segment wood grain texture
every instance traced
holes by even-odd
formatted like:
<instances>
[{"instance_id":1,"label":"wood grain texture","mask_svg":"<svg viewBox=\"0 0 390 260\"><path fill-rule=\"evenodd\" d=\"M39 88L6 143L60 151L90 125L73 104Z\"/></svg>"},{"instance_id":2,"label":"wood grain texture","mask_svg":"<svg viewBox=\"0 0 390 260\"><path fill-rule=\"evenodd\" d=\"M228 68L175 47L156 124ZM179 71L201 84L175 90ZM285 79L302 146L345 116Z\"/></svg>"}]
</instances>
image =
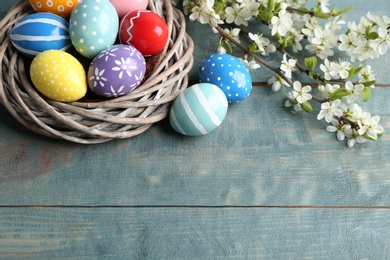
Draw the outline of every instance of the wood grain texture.
<instances>
[{"instance_id":1,"label":"wood grain texture","mask_svg":"<svg viewBox=\"0 0 390 260\"><path fill-rule=\"evenodd\" d=\"M227 259L233 258L254 259L387 259L390 248L390 210L346 209L223 209L197 208L190 209L182 208L113 208L62 209L58 208L34 208L30 209L0 209L2 221L0 225L0 253L3 259L27 258L33 259L73 258L82 259Z\"/></svg>"},{"instance_id":2,"label":"wood grain texture","mask_svg":"<svg viewBox=\"0 0 390 260\"><path fill-rule=\"evenodd\" d=\"M95 146L85 146L44 138L21 130L3 110L0 119L0 136L6 136L0 143L0 205L220 205L260 205L264 206L279 205L389 205L390 170L389 151L390 140L386 134L376 143L367 143L353 149L347 148L345 143L339 143L333 135L324 130L326 123L315 120L316 114L291 114L290 110L283 107L283 95L275 94L268 88L255 88L248 100L229 108L227 118L216 131L206 136L195 138L181 136L173 132L167 121L153 126L150 130L138 137ZM386 130L389 133L389 89L377 88L373 93L370 111L381 116Z\"/></svg>"},{"instance_id":3,"label":"wood grain texture","mask_svg":"<svg viewBox=\"0 0 390 260\"><path fill-rule=\"evenodd\" d=\"M387 134L377 143L364 144L352 150L337 141L334 135L325 132L326 123L316 121L316 114L293 114L283 106L283 94L273 94L270 88L260 87L255 89L247 101L230 107L225 121L216 131L204 137L188 138L174 133L167 120L155 125L147 132L137 137L98 145L85 146L46 138L30 132L16 122L4 108L0 105L0 259L6 259L224 259L234 258L251 259L387 259L390 251L390 139ZM210 31L196 23L189 23L188 30L196 42L195 66L190 77L196 81L196 72L201 60L215 49ZM390 88L376 88L369 106L370 112L380 115L386 132L390 133ZM390 14L388 0L377 0L368 9L366 0L336 2L339 8L354 5L354 10L345 17L357 21L370 10ZM379 83L390 85L390 53L378 61L371 62L378 74ZM254 74L254 81L266 81L270 75L265 69ZM6 0L0 6L1 17L16 0Z\"/></svg>"}]
</instances>

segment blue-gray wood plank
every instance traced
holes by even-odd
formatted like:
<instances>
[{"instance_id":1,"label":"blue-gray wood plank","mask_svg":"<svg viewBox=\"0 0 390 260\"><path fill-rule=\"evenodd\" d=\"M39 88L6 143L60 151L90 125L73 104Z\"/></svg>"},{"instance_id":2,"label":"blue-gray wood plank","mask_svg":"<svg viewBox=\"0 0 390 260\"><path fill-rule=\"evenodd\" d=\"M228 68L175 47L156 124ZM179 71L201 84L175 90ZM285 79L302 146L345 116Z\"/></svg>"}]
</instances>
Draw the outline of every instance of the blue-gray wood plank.
<instances>
[{"instance_id":1,"label":"blue-gray wood plank","mask_svg":"<svg viewBox=\"0 0 390 260\"><path fill-rule=\"evenodd\" d=\"M212 209L198 208L93 208L34 208L30 209L0 209L1 216L0 229L0 251L1 259L15 259L15 257L31 259L52 259L56 258L89 259L227 259L234 258L255 259L387 259L390 248L390 211L378 209L308 209L216 208Z\"/></svg>"},{"instance_id":2,"label":"blue-gray wood plank","mask_svg":"<svg viewBox=\"0 0 390 260\"><path fill-rule=\"evenodd\" d=\"M246 101L229 108L227 118L216 131L206 136L192 138L180 136L173 131L166 120L152 127L149 131L135 138L110 142L96 146L80 145L54 140L28 133L14 122L6 112L0 114L0 136L5 136L0 145L0 168L4 172L0 177L0 204L5 205L194 205L227 205L288 206L303 205L313 206L324 205L390 205L390 188L389 139L387 134L377 142L363 144L356 148L350 149L337 141L334 134L325 131L326 124L316 120L316 114L293 114L282 105L283 95L273 94L270 88L258 87ZM389 133L390 89L377 87L373 94L370 108L373 113L380 115Z\"/></svg>"},{"instance_id":3,"label":"blue-gray wood plank","mask_svg":"<svg viewBox=\"0 0 390 260\"><path fill-rule=\"evenodd\" d=\"M209 135L197 138L182 137L174 133L166 120L154 126L147 132L134 138L90 146L80 145L46 138L30 132L21 126L0 105L0 259L28 258L45 259L58 257L132 259L158 258L173 259L204 258L321 259L386 259L389 253L390 185L389 136L385 135L376 143L363 144L357 148L349 149L324 130L326 124L315 120L316 114L292 114L283 107L283 95L273 93L268 87L255 88L248 101L229 107L228 116L220 128ZM190 23L187 31L196 37L195 65L190 77L196 81L196 71L202 58L215 50L209 33L198 24ZM355 10L346 15L346 19L357 21L368 11L390 15L388 0L377 0L368 9L367 1L351 1L334 2L340 8L353 5ZM385 130L389 133L390 89L383 87L374 90L369 110L381 116ZM378 61L370 62L377 72L380 85L390 85L390 53ZM255 81L264 82L271 74L263 70L254 75ZM11 7L15 0L5 0L0 7L1 16Z\"/></svg>"}]
</instances>

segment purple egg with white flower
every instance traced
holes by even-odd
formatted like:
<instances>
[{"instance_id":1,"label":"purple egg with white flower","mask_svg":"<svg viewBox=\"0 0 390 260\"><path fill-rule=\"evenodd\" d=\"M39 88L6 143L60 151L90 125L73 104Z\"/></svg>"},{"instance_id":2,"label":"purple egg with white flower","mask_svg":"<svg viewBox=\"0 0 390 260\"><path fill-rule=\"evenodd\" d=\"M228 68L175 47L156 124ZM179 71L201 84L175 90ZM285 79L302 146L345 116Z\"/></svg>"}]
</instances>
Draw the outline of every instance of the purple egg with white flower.
<instances>
[{"instance_id":1,"label":"purple egg with white flower","mask_svg":"<svg viewBox=\"0 0 390 260\"><path fill-rule=\"evenodd\" d=\"M95 94L106 97L116 97L124 95L130 92L140 85L145 75L146 67L146 62L143 56L134 46L118 44L110 47L98 54L93 60L89 67L88 74L88 84L90 88Z\"/></svg>"},{"instance_id":2,"label":"purple egg with white flower","mask_svg":"<svg viewBox=\"0 0 390 260\"><path fill-rule=\"evenodd\" d=\"M217 53L206 57L202 62L199 71L199 78L201 82L210 83L219 87L225 94L229 103L237 103L244 100L249 96L252 89L252 77L244 64L237 58L231 55Z\"/></svg>"}]
</instances>

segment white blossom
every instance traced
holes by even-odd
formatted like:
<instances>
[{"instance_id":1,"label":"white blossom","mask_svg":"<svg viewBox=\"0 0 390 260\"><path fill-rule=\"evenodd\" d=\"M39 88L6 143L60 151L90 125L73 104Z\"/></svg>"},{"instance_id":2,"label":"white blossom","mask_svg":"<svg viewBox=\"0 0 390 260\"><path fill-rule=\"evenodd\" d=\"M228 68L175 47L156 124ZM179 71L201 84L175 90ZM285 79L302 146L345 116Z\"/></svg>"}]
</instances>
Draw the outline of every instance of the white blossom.
<instances>
[{"instance_id":1,"label":"white blossom","mask_svg":"<svg viewBox=\"0 0 390 260\"><path fill-rule=\"evenodd\" d=\"M322 84L318 85L318 89L327 96L328 96L333 93L338 89L340 88L340 85L336 84L330 84L328 83L324 85Z\"/></svg>"},{"instance_id":2,"label":"white blossom","mask_svg":"<svg viewBox=\"0 0 390 260\"><path fill-rule=\"evenodd\" d=\"M314 29L314 34L310 34L308 37L310 44L306 46L306 48L309 52L316 53L316 54L319 58L324 59L330 56L334 55L333 47L336 46L338 38L332 31L328 29L324 29L320 27L318 27Z\"/></svg>"},{"instance_id":3,"label":"white blossom","mask_svg":"<svg viewBox=\"0 0 390 260\"><path fill-rule=\"evenodd\" d=\"M346 22L339 17L335 17L335 19L333 20L331 20L325 24L325 29L328 29L332 31L336 34L342 29L342 25L346 24Z\"/></svg>"},{"instance_id":4,"label":"white blossom","mask_svg":"<svg viewBox=\"0 0 390 260\"><path fill-rule=\"evenodd\" d=\"M345 85L345 89L349 92L349 94L347 98L347 102L350 104L354 102L361 96L361 92L363 91L364 87L364 85L362 84L358 84L354 85L351 81L347 81Z\"/></svg>"},{"instance_id":5,"label":"white blossom","mask_svg":"<svg viewBox=\"0 0 390 260\"><path fill-rule=\"evenodd\" d=\"M362 39L364 40L360 41L356 48L354 49L353 54L354 58L355 58L360 61L363 61L369 59L373 59L379 57L379 54L377 50L373 44L371 44L369 43L371 42L366 39Z\"/></svg>"},{"instance_id":6,"label":"white blossom","mask_svg":"<svg viewBox=\"0 0 390 260\"><path fill-rule=\"evenodd\" d=\"M343 116L343 112L341 108L342 104L340 99L339 101L338 99L331 102L326 102L321 104L321 110L317 117L318 120L325 118L326 122L331 123L334 117L334 116L339 117Z\"/></svg>"},{"instance_id":7,"label":"white blossom","mask_svg":"<svg viewBox=\"0 0 390 260\"><path fill-rule=\"evenodd\" d=\"M295 70L297 61L296 59L287 59L287 55L285 54L284 53L282 63L280 67L280 68L284 73L286 77L291 78L292 76L292 72Z\"/></svg>"},{"instance_id":8,"label":"white blossom","mask_svg":"<svg viewBox=\"0 0 390 260\"><path fill-rule=\"evenodd\" d=\"M271 43L269 39L265 37L263 37L263 34L255 34L249 33L248 35L251 40L255 42L261 54L265 56L269 55L269 53L272 53L276 51L276 47L272 44Z\"/></svg>"},{"instance_id":9,"label":"white blossom","mask_svg":"<svg viewBox=\"0 0 390 260\"><path fill-rule=\"evenodd\" d=\"M284 104L285 107L290 107L292 106L295 112L298 112L302 110L301 105L300 103L294 104L292 104L290 100L293 100L294 98L293 92L289 92L287 95L287 99L288 98Z\"/></svg>"},{"instance_id":10,"label":"white blossom","mask_svg":"<svg viewBox=\"0 0 390 260\"><path fill-rule=\"evenodd\" d=\"M332 66L330 62L326 57L323 64L320 64L320 68L324 73L324 78L329 81L330 80L335 77L338 73L338 72L334 70L334 66Z\"/></svg>"},{"instance_id":11,"label":"white blossom","mask_svg":"<svg viewBox=\"0 0 390 260\"><path fill-rule=\"evenodd\" d=\"M326 127L326 131L331 132L336 132L336 136L339 141L344 141L346 136L345 133L346 131L349 132L351 128L351 126L350 124L346 124L344 123L340 124L340 121L335 119L333 119L331 123L333 124Z\"/></svg>"},{"instance_id":12,"label":"white blossom","mask_svg":"<svg viewBox=\"0 0 390 260\"><path fill-rule=\"evenodd\" d=\"M307 2L307 0L285 0L286 3L290 5L294 8L299 8L306 4Z\"/></svg>"},{"instance_id":13,"label":"white blossom","mask_svg":"<svg viewBox=\"0 0 390 260\"><path fill-rule=\"evenodd\" d=\"M193 21L196 20L203 24L210 24L215 27L216 26L223 23L223 21L221 20L219 15L215 13L215 11L213 8L214 4L214 0L199 0L198 4L193 7L191 11L191 14L189 18Z\"/></svg>"},{"instance_id":14,"label":"white blossom","mask_svg":"<svg viewBox=\"0 0 390 260\"><path fill-rule=\"evenodd\" d=\"M330 11L328 7L327 7L329 4L329 0L318 0L319 6L322 12L325 13L330 13Z\"/></svg>"},{"instance_id":15,"label":"white blossom","mask_svg":"<svg viewBox=\"0 0 390 260\"><path fill-rule=\"evenodd\" d=\"M353 54L356 47L357 46L353 43L357 43L357 36L356 32L351 32L347 35L345 34L341 34L339 37L340 44L339 45L339 49L340 51L344 51L351 55Z\"/></svg>"},{"instance_id":16,"label":"white blossom","mask_svg":"<svg viewBox=\"0 0 390 260\"><path fill-rule=\"evenodd\" d=\"M249 71L253 71L259 69L261 67L260 64L257 63L256 60L252 59L253 60L249 61L246 59L244 59L240 58L241 61Z\"/></svg>"},{"instance_id":17,"label":"white blossom","mask_svg":"<svg viewBox=\"0 0 390 260\"><path fill-rule=\"evenodd\" d=\"M224 32L227 34L233 39L239 43L241 42L239 36L239 35L241 31L242 30L238 28L234 28L230 30L226 28L225 27Z\"/></svg>"},{"instance_id":18,"label":"white blossom","mask_svg":"<svg viewBox=\"0 0 390 260\"><path fill-rule=\"evenodd\" d=\"M272 29L271 33L272 35L276 35L277 33L281 36L285 36L293 24L293 22L291 18L291 14L287 12L285 11L287 10L281 10L278 14L278 16L273 16L271 20L270 27Z\"/></svg>"},{"instance_id":19,"label":"white blossom","mask_svg":"<svg viewBox=\"0 0 390 260\"><path fill-rule=\"evenodd\" d=\"M352 148L354 146L358 144L364 143L368 140L361 135L353 128L349 128L345 130L345 134L348 139L347 142L348 147Z\"/></svg>"},{"instance_id":20,"label":"white blossom","mask_svg":"<svg viewBox=\"0 0 390 260\"><path fill-rule=\"evenodd\" d=\"M375 73L372 68L371 65L366 65L366 66L362 68L358 74L359 82L361 83L372 82L376 81ZM375 85L372 85L369 87L374 88L375 88Z\"/></svg>"},{"instance_id":21,"label":"white blossom","mask_svg":"<svg viewBox=\"0 0 390 260\"><path fill-rule=\"evenodd\" d=\"M230 7L230 6L225 9L226 15L226 22L230 24L230 23L234 23L237 25L243 25L248 26L248 21L252 16L251 10L247 8L243 8L242 5L236 4L234 4L233 7Z\"/></svg>"},{"instance_id":22,"label":"white blossom","mask_svg":"<svg viewBox=\"0 0 390 260\"><path fill-rule=\"evenodd\" d=\"M346 107L344 111L343 111L346 116L348 116L348 118L351 118L357 120L360 118L362 118L363 113L363 109L358 104L354 103L353 103Z\"/></svg>"},{"instance_id":23,"label":"white blossom","mask_svg":"<svg viewBox=\"0 0 390 260\"><path fill-rule=\"evenodd\" d=\"M333 62L332 61L331 66L333 69L333 75L336 71L339 77L339 78L343 79L347 79L349 76L349 71L351 68L351 63L347 61L342 61L338 62Z\"/></svg>"},{"instance_id":24,"label":"white blossom","mask_svg":"<svg viewBox=\"0 0 390 260\"><path fill-rule=\"evenodd\" d=\"M321 28L320 23L319 25L318 19L317 17L311 16L307 14L303 16L303 18L305 22L305 26L302 30L302 33L307 36L312 35L313 35L316 28Z\"/></svg>"},{"instance_id":25,"label":"white blossom","mask_svg":"<svg viewBox=\"0 0 390 260\"><path fill-rule=\"evenodd\" d=\"M380 124L379 126L380 116L374 116L372 117L370 113L366 112L364 118L358 121L359 128L358 133L361 135L365 135L366 133L368 137L374 140L377 140L378 135L382 135L384 133L384 129Z\"/></svg>"},{"instance_id":26,"label":"white blossom","mask_svg":"<svg viewBox=\"0 0 390 260\"><path fill-rule=\"evenodd\" d=\"M292 27L288 33L287 37L292 39L293 43L292 48L295 53L299 53L298 52L303 50L303 48L301 42L304 38L304 35L300 34L298 31L293 28Z\"/></svg>"},{"instance_id":27,"label":"white blossom","mask_svg":"<svg viewBox=\"0 0 390 260\"><path fill-rule=\"evenodd\" d=\"M299 81L295 81L293 84L293 88L292 95L295 100L300 104L312 99L312 95L310 94L311 88L309 85L302 87L302 85Z\"/></svg>"},{"instance_id":28,"label":"white blossom","mask_svg":"<svg viewBox=\"0 0 390 260\"><path fill-rule=\"evenodd\" d=\"M275 93L276 92L283 86L289 86L289 84L281 77L277 75L278 76L274 76L269 79L268 79L267 83L270 84L272 84L272 89Z\"/></svg>"},{"instance_id":29,"label":"white blossom","mask_svg":"<svg viewBox=\"0 0 390 260\"><path fill-rule=\"evenodd\" d=\"M387 53L387 51L390 46L390 34L388 31L387 26L386 28L380 27L378 30L378 39L375 40L370 43L371 46L378 51L379 55L383 55Z\"/></svg>"}]
</instances>

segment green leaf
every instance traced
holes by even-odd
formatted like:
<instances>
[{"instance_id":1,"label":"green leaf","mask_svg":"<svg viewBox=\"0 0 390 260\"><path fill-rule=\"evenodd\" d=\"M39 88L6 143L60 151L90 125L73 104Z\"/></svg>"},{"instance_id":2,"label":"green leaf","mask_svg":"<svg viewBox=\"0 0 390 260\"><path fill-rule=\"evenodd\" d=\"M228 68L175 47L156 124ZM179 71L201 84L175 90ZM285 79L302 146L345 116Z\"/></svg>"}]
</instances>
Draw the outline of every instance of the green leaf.
<instances>
[{"instance_id":1,"label":"green leaf","mask_svg":"<svg viewBox=\"0 0 390 260\"><path fill-rule=\"evenodd\" d=\"M303 103L302 102L301 107L305 112L310 113L314 110L313 109L311 105L308 101L307 101Z\"/></svg>"},{"instance_id":2,"label":"green leaf","mask_svg":"<svg viewBox=\"0 0 390 260\"><path fill-rule=\"evenodd\" d=\"M216 1L214 4L214 6L213 6L216 13L219 14L221 12L225 9L225 4L221 2Z\"/></svg>"},{"instance_id":3,"label":"green leaf","mask_svg":"<svg viewBox=\"0 0 390 260\"><path fill-rule=\"evenodd\" d=\"M353 77L361 71L363 67L362 65L357 68L355 68L351 63L351 69L348 71L349 73L348 77L351 78Z\"/></svg>"},{"instance_id":4,"label":"green leaf","mask_svg":"<svg viewBox=\"0 0 390 260\"><path fill-rule=\"evenodd\" d=\"M310 72L312 72L315 68L317 64L317 60L316 56L312 56L312 57L305 58L304 62L305 64L305 65Z\"/></svg>"},{"instance_id":5,"label":"green leaf","mask_svg":"<svg viewBox=\"0 0 390 260\"><path fill-rule=\"evenodd\" d=\"M330 18L329 14L325 13L324 14L321 10L318 6L314 8L313 7L313 12L315 17L316 17L324 19L328 19Z\"/></svg>"},{"instance_id":6,"label":"green leaf","mask_svg":"<svg viewBox=\"0 0 390 260\"><path fill-rule=\"evenodd\" d=\"M275 6L274 10L277 12L279 12L280 11L282 2L281 1L276 3L275 2Z\"/></svg>"},{"instance_id":7,"label":"green leaf","mask_svg":"<svg viewBox=\"0 0 390 260\"><path fill-rule=\"evenodd\" d=\"M261 13L261 20L266 21L271 21L273 16L274 16L272 12L267 10Z\"/></svg>"},{"instance_id":8,"label":"green leaf","mask_svg":"<svg viewBox=\"0 0 390 260\"><path fill-rule=\"evenodd\" d=\"M317 12L319 13L315 13L315 16L322 19L329 19L330 18L329 14L328 14L321 12Z\"/></svg>"},{"instance_id":9,"label":"green leaf","mask_svg":"<svg viewBox=\"0 0 390 260\"><path fill-rule=\"evenodd\" d=\"M348 78L352 78L356 73L355 71L355 67L351 64L351 69L347 72L349 72Z\"/></svg>"},{"instance_id":10,"label":"green leaf","mask_svg":"<svg viewBox=\"0 0 390 260\"><path fill-rule=\"evenodd\" d=\"M233 51L232 47L229 41L225 41L224 43L225 47L228 51L230 53L234 52Z\"/></svg>"},{"instance_id":11,"label":"green leaf","mask_svg":"<svg viewBox=\"0 0 390 260\"><path fill-rule=\"evenodd\" d=\"M315 14L321 12L321 10L318 6L313 8L313 13Z\"/></svg>"},{"instance_id":12,"label":"green leaf","mask_svg":"<svg viewBox=\"0 0 390 260\"><path fill-rule=\"evenodd\" d=\"M361 71L363 67L361 64L358 68L354 68L354 75L355 75Z\"/></svg>"},{"instance_id":13,"label":"green leaf","mask_svg":"<svg viewBox=\"0 0 390 260\"><path fill-rule=\"evenodd\" d=\"M362 92L363 102L367 102L370 98L371 96L371 89L369 87L365 87Z\"/></svg>"},{"instance_id":14,"label":"green leaf","mask_svg":"<svg viewBox=\"0 0 390 260\"><path fill-rule=\"evenodd\" d=\"M370 32L370 33L366 35L367 39L372 40L376 40L379 36L380 35L376 32Z\"/></svg>"},{"instance_id":15,"label":"green leaf","mask_svg":"<svg viewBox=\"0 0 390 260\"><path fill-rule=\"evenodd\" d=\"M367 134L367 132L363 134L363 138L364 137L369 140L372 141L376 141L378 140L371 137Z\"/></svg>"},{"instance_id":16,"label":"green leaf","mask_svg":"<svg viewBox=\"0 0 390 260\"><path fill-rule=\"evenodd\" d=\"M372 80L374 81L369 81L362 83L365 87L369 87L375 84L376 82L376 80Z\"/></svg>"},{"instance_id":17,"label":"green leaf","mask_svg":"<svg viewBox=\"0 0 390 260\"><path fill-rule=\"evenodd\" d=\"M353 9L352 5L351 7L348 7L337 11L337 9L332 10L333 17L334 16L339 16L343 14L348 12Z\"/></svg>"},{"instance_id":18,"label":"green leaf","mask_svg":"<svg viewBox=\"0 0 390 260\"><path fill-rule=\"evenodd\" d=\"M297 105L298 103L299 102L295 99L289 99L290 103L293 105Z\"/></svg>"},{"instance_id":19,"label":"green leaf","mask_svg":"<svg viewBox=\"0 0 390 260\"><path fill-rule=\"evenodd\" d=\"M271 12L275 10L275 1L273 0L268 0L268 10Z\"/></svg>"},{"instance_id":20,"label":"green leaf","mask_svg":"<svg viewBox=\"0 0 390 260\"><path fill-rule=\"evenodd\" d=\"M347 89L341 88L336 90L328 97L332 100L335 100L339 99L340 100L344 97L348 96L350 93L346 90Z\"/></svg>"}]
</instances>

